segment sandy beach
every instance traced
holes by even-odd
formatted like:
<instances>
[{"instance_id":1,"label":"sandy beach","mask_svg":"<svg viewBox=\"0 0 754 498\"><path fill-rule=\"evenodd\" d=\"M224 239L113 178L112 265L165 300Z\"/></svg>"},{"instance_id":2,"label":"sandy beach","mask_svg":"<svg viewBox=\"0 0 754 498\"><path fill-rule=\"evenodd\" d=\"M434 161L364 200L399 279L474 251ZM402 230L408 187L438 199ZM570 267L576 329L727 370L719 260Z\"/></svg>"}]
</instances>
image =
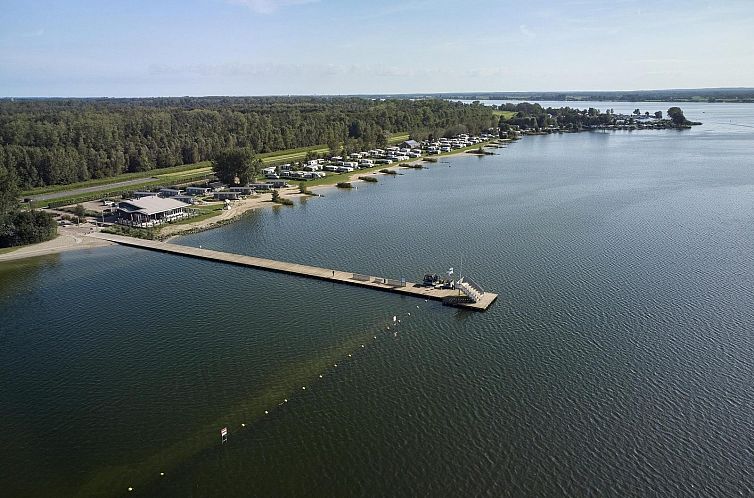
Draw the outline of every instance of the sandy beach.
<instances>
[{"instance_id":1,"label":"sandy beach","mask_svg":"<svg viewBox=\"0 0 754 498\"><path fill-rule=\"evenodd\" d=\"M54 239L45 242L19 247L7 253L0 254L0 263L4 262L58 253L68 251L84 249L89 249L111 245L112 243L86 236L94 229L89 225L85 225L81 227L58 227L58 236Z\"/></svg>"}]
</instances>

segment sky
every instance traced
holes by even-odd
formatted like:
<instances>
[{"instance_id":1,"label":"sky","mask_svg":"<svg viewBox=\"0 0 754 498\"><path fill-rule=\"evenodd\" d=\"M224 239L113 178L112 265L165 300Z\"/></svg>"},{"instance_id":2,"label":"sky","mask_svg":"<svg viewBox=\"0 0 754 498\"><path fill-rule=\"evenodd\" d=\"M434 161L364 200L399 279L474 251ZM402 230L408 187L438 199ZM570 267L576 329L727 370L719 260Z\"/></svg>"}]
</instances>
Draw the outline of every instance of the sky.
<instances>
[{"instance_id":1,"label":"sky","mask_svg":"<svg viewBox=\"0 0 754 498\"><path fill-rule=\"evenodd\" d=\"M438 92L621 90L721 87L754 87L754 0L606 0L518 1L496 0L100 0L0 0L0 96L143 96L433 93Z\"/></svg>"}]
</instances>

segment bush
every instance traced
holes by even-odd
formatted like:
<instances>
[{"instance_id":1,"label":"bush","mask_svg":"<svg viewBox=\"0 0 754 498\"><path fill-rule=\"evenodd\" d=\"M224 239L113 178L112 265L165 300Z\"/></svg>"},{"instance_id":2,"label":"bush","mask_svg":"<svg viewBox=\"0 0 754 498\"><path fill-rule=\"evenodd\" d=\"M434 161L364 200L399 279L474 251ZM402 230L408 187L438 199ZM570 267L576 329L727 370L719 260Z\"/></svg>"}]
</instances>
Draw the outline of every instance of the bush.
<instances>
[{"instance_id":1,"label":"bush","mask_svg":"<svg viewBox=\"0 0 754 498\"><path fill-rule=\"evenodd\" d=\"M378 182L378 179L376 177L372 176L360 176L359 179L366 182L374 183Z\"/></svg>"},{"instance_id":2,"label":"bush","mask_svg":"<svg viewBox=\"0 0 754 498\"><path fill-rule=\"evenodd\" d=\"M272 195L272 202L284 205L292 205L294 204L292 200L287 198L282 197L277 190L273 190Z\"/></svg>"},{"instance_id":3,"label":"bush","mask_svg":"<svg viewBox=\"0 0 754 498\"><path fill-rule=\"evenodd\" d=\"M437 158L429 157L425 157L427 158L423 158L423 161L431 163L436 163L438 162Z\"/></svg>"},{"instance_id":4,"label":"bush","mask_svg":"<svg viewBox=\"0 0 754 498\"><path fill-rule=\"evenodd\" d=\"M155 240L155 231L152 229L147 229L131 227L120 225L113 225L102 230L102 232L112 234L129 236L142 239Z\"/></svg>"},{"instance_id":5,"label":"bush","mask_svg":"<svg viewBox=\"0 0 754 498\"><path fill-rule=\"evenodd\" d=\"M40 211L19 211L21 212L10 213L5 215L0 218L0 247L9 247L42 242L54 238L57 233L57 226L52 216L46 212Z\"/></svg>"},{"instance_id":6,"label":"bush","mask_svg":"<svg viewBox=\"0 0 754 498\"><path fill-rule=\"evenodd\" d=\"M387 169L384 169L380 170L380 173L392 175L397 175L397 172L393 170Z\"/></svg>"},{"instance_id":7,"label":"bush","mask_svg":"<svg viewBox=\"0 0 754 498\"><path fill-rule=\"evenodd\" d=\"M353 188L351 183L349 182L338 182L336 185L337 188L349 189Z\"/></svg>"}]
</instances>

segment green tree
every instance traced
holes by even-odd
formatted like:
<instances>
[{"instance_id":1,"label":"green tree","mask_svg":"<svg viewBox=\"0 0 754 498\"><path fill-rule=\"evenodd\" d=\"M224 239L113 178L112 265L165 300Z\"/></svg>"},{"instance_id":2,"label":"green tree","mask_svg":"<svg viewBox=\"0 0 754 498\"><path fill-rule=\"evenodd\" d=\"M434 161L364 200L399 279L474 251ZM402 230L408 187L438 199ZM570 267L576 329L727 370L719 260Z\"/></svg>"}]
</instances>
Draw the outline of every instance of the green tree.
<instances>
[{"instance_id":1,"label":"green tree","mask_svg":"<svg viewBox=\"0 0 754 498\"><path fill-rule=\"evenodd\" d=\"M260 159L258 159L250 148L226 148L217 153L212 161L213 170L220 181L232 185L238 183L245 185L251 183L261 170L262 164Z\"/></svg>"},{"instance_id":2,"label":"green tree","mask_svg":"<svg viewBox=\"0 0 754 498\"><path fill-rule=\"evenodd\" d=\"M82 204L78 204L74 207L73 212L73 214L79 218L83 218L84 217L86 212L84 207Z\"/></svg>"},{"instance_id":3,"label":"green tree","mask_svg":"<svg viewBox=\"0 0 754 498\"><path fill-rule=\"evenodd\" d=\"M672 107L668 109L667 114L672 121L675 125L683 125L688 122L685 117L682 110L678 107Z\"/></svg>"},{"instance_id":4,"label":"green tree","mask_svg":"<svg viewBox=\"0 0 754 498\"><path fill-rule=\"evenodd\" d=\"M8 168L0 166L0 216L10 213L16 210L18 206L18 200L19 192L16 174L13 168Z\"/></svg>"}]
</instances>

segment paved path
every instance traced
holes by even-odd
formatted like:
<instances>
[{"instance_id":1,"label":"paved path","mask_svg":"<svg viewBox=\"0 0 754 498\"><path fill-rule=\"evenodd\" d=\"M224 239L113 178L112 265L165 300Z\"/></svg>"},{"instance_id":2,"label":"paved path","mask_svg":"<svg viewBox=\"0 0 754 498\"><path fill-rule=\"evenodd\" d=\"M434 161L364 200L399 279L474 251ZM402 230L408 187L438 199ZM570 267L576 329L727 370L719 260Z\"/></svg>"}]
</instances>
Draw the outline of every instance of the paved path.
<instances>
[{"instance_id":1,"label":"paved path","mask_svg":"<svg viewBox=\"0 0 754 498\"><path fill-rule=\"evenodd\" d=\"M417 286L412 283L407 282L405 286L399 287L386 284L382 277L363 276L358 280L353 273L332 269L322 268L261 258L198 248L156 241L147 240L96 232L88 236L123 245L214 261L289 274L386 291L428 299L438 300L442 301L449 297L458 296L458 291L447 289L437 289ZM496 300L497 294L485 292L477 303L467 303L453 304L454 306L478 311L484 311Z\"/></svg>"},{"instance_id":2,"label":"paved path","mask_svg":"<svg viewBox=\"0 0 754 498\"><path fill-rule=\"evenodd\" d=\"M102 185L88 187L84 187L76 189L61 191L29 196L33 201L40 201L51 200L64 197L84 194L94 192L106 192L110 190L116 190L121 188L145 183L158 180L157 178L151 177L146 178L141 178Z\"/></svg>"}]
</instances>

